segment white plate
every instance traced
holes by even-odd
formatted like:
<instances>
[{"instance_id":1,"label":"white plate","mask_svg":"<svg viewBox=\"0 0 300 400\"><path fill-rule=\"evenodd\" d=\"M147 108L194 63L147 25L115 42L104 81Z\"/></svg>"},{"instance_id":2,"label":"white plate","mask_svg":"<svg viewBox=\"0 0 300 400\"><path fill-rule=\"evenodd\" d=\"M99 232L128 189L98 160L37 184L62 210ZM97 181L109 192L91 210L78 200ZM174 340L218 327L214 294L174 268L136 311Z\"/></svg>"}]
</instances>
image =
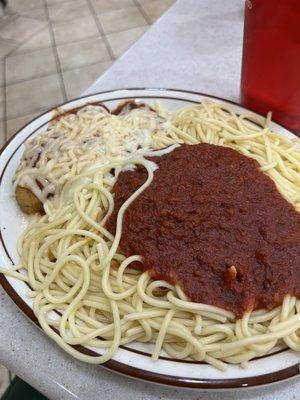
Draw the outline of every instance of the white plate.
<instances>
[{"instance_id":1,"label":"white plate","mask_svg":"<svg viewBox=\"0 0 300 400\"><path fill-rule=\"evenodd\" d=\"M103 366L127 375L159 383L182 387L199 388L233 388L255 386L267 384L299 375L299 369L300 355L290 350L280 350L270 355L250 361L247 370L231 364L226 372L219 371L209 365L196 362L175 360L165 357L153 362L150 357L151 348L149 344L133 343L129 346L122 346L111 360ZM12 195L12 177L19 163L23 150L23 143L29 137L35 135L44 130L55 114L51 110L35 119L18 132L2 151L0 162L0 225L1 231L0 242L0 265L8 267L14 263L18 263L19 258L16 248L17 239L28 222L27 218L23 215ZM126 89L106 92L80 98L58 106L65 111L82 106L88 103L102 102L111 109L120 101L126 99L140 99L146 102L159 101L167 110L174 110L178 108L200 102L205 98L210 98L222 104L230 105L233 110L238 113L246 111L243 107L225 100L206 95L186 91L159 89ZM25 283L0 275L1 284L13 300L21 309L35 324L39 325L32 311L32 301L26 297L27 287ZM291 133L276 123L272 123L272 128L277 132L289 137L294 137ZM99 352L99 349L88 349L81 347L81 351L86 353ZM258 114L254 114L259 118Z\"/></svg>"}]
</instances>

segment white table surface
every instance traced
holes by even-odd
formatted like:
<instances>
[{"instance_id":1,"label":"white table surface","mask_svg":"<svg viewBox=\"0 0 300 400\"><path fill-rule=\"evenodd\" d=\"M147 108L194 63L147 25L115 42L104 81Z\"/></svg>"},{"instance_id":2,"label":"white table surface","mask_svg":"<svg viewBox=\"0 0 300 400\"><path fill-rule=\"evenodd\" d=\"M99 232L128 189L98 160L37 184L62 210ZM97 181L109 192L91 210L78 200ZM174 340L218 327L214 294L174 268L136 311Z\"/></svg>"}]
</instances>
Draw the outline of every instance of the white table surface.
<instances>
[{"instance_id":1,"label":"white table surface","mask_svg":"<svg viewBox=\"0 0 300 400\"><path fill-rule=\"evenodd\" d=\"M134 87L166 87L199 91L238 101L243 17L243 0L178 0L172 8L167 11L118 61L87 90L86 94L117 88ZM294 400L299 399L300 380L292 380L265 388L246 390L242 392L209 392L174 389L131 379L111 372L99 366L86 365L73 359L63 352L21 313L0 287L0 361L18 375L51 399L56 400L75 399L94 400L98 399L147 400L161 399L184 400L228 400L248 399L253 400Z\"/></svg>"}]
</instances>

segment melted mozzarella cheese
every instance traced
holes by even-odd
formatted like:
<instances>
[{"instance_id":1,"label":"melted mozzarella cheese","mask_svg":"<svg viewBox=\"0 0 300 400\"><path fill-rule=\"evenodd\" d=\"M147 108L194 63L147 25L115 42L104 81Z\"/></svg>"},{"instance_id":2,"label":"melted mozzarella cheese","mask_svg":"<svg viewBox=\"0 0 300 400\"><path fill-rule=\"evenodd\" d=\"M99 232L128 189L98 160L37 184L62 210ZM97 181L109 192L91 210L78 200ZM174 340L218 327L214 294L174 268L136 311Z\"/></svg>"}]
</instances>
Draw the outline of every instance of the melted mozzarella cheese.
<instances>
[{"instance_id":1,"label":"melted mozzarella cheese","mask_svg":"<svg viewBox=\"0 0 300 400\"><path fill-rule=\"evenodd\" d=\"M151 149L152 135L166 136L169 123L167 113L147 107L136 108L124 114L116 115L111 114L102 107L94 105L88 105L76 112L60 116L54 123L50 123L46 131L33 138L26 141L22 161L16 172L14 179L14 186L20 185L31 190L43 204L48 201L53 202L60 193L66 182L78 175L88 166L110 162L115 159L124 160L128 158L137 151Z\"/></svg>"}]
</instances>

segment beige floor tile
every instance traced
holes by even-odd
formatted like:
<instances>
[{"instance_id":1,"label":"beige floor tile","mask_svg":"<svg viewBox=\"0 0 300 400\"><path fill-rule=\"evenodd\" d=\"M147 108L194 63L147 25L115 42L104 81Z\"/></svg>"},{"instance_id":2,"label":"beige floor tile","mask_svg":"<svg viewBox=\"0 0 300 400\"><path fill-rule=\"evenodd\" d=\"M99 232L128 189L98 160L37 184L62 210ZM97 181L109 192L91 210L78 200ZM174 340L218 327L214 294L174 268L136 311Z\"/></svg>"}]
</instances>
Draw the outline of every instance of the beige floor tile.
<instances>
[{"instance_id":1,"label":"beige floor tile","mask_svg":"<svg viewBox=\"0 0 300 400\"><path fill-rule=\"evenodd\" d=\"M57 75L52 75L46 77L30 80L16 84L8 85L6 89L6 105L7 117L11 119L20 116L32 113L38 110L51 107L63 102L63 97L59 83L59 79Z\"/></svg>"},{"instance_id":2,"label":"beige floor tile","mask_svg":"<svg viewBox=\"0 0 300 400\"><path fill-rule=\"evenodd\" d=\"M32 120L37 116L43 112L41 111L34 113L24 116L12 119L8 119L7 122L7 137L8 139L12 136L19 130Z\"/></svg>"},{"instance_id":3,"label":"beige floor tile","mask_svg":"<svg viewBox=\"0 0 300 400\"><path fill-rule=\"evenodd\" d=\"M32 79L38 76L47 75L51 74L56 73L56 64L52 48L47 49L43 49L39 50L29 53L20 54L8 57L6 60L6 79L7 85L14 82Z\"/></svg>"},{"instance_id":4,"label":"beige floor tile","mask_svg":"<svg viewBox=\"0 0 300 400\"><path fill-rule=\"evenodd\" d=\"M140 27L131 29L126 31L118 32L107 35L107 38L110 44L115 57L119 57L121 55L148 29L148 26L143 26L145 27Z\"/></svg>"},{"instance_id":5,"label":"beige floor tile","mask_svg":"<svg viewBox=\"0 0 300 400\"><path fill-rule=\"evenodd\" d=\"M91 0L95 11L98 14L110 11L116 10L127 7L134 6L134 4L133 0Z\"/></svg>"},{"instance_id":6,"label":"beige floor tile","mask_svg":"<svg viewBox=\"0 0 300 400\"><path fill-rule=\"evenodd\" d=\"M49 29L50 28L46 27L36 34L30 39L20 46L13 51L12 55L29 52L44 48L48 48L51 47L51 39Z\"/></svg>"},{"instance_id":7,"label":"beige floor tile","mask_svg":"<svg viewBox=\"0 0 300 400\"><path fill-rule=\"evenodd\" d=\"M31 10L24 12L22 12L21 16L35 19L42 20L47 20L47 17L45 8L43 7L44 8L39 8Z\"/></svg>"},{"instance_id":8,"label":"beige floor tile","mask_svg":"<svg viewBox=\"0 0 300 400\"><path fill-rule=\"evenodd\" d=\"M142 6L142 7L153 23L157 18L158 18L173 4L175 0L138 0Z\"/></svg>"},{"instance_id":9,"label":"beige floor tile","mask_svg":"<svg viewBox=\"0 0 300 400\"><path fill-rule=\"evenodd\" d=\"M80 96L82 92L88 88L111 64L111 60L107 62L99 63L65 72L63 73L63 77L67 94L68 99L71 99Z\"/></svg>"},{"instance_id":10,"label":"beige floor tile","mask_svg":"<svg viewBox=\"0 0 300 400\"><path fill-rule=\"evenodd\" d=\"M35 33L40 30L45 26L46 22L22 17L18 17L18 18L14 20L10 23L4 27L0 29L0 38L6 39L13 40L17 42L22 43L31 36Z\"/></svg>"},{"instance_id":11,"label":"beige floor tile","mask_svg":"<svg viewBox=\"0 0 300 400\"><path fill-rule=\"evenodd\" d=\"M64 2L51 5L48 7L50 16L50 19L54 22L58 22L67 21L88 16L91 16L90 10L87 4L86 0L71 0L73 1Z\"/></svg>"},{"instance_id":12,"label":"beige floor tile","mask_svg":"<svg viewBox=\"0 0 300 400\"><path fill-rule=\"evenodd\" d=\"M56 44L62 44L79 40L91 37L99 36L99 32L93 16L88 17L80 18L73 21L64 22L58 23L53 24L53 28Z\"/></svg>"},{"instance_id":13,"label":"beige floor tile","mask_svg":"<svg viewBox=\"0 0 300 400\"><path fill-rule=\"evenodd\" d=\"M10 43L0 40L0 60L7 56L7 54L11 53L12 51L18 47L18 45L16 44Z\"/></svg>"},{"instance_id":14,"label":"beige floor tile","mask_svg":"<svg viewBox=\"0 0 300 400\"><path fill-rule=\"evenodd\" d=\"M126 30L137 27L146 25L147 23L137 7L128 7L123 9L104 13L98 15L98 17L106 34Z\"/></svg>"},{"instance_id":15,"label":"beige floor tile","mask_svg":"<svg viewBox=\"0 0 300 400\"><path fill-rule=\"evenodd\" d=\"M105 44L101 38L93 38L83 41L57 46L60 63L62 70L78 68L85 65L100 62L109 61L110 57L107 51Z\"/></svg>"},{"instance_id":16,"label":"beige floor tile","mask_svg":"<svg viewBox=\"0 0 300 400\"><path fill-rule=\"evenodd\" d=\"M8 3L9 10L11 10L15 12L19 12L26 11L32 9L38 8L43 6L43 0L9 0Z\"/></svg>"},{"instance_id":17,"label":"beige floor tile","mask_svg":"<svg viewBox=\"0 0 300 400\"><path fill-rule=\"evenodd\" d=\"M0 397L1 397L9 385L9 373L7 369L2 365L0 365ZM3 124L1 124L0 129L0 147L1 145L1 148L5 141L3 133Z\"/></svg>"}]
</instances>

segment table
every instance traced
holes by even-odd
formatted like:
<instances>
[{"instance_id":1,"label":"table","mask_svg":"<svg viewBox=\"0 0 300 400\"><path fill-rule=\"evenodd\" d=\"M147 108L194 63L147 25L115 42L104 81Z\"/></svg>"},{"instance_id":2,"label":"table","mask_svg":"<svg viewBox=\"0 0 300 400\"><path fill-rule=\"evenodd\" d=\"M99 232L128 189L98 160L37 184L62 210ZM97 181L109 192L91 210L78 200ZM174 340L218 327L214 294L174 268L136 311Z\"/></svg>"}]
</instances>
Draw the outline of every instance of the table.
<instances>
[{"instance_id":1,"label":"table","mask_svg":"<svg viewBox=\"0 0 300 400\"><path fill-rule=\"evenodd\" d=\"M243 5L241 0L224 1L220 0L178 0L172 8L167 11L120 59L84 93L89 94L116 88L135 87L160 87L177 88L205 92L238 101L243 19ZM202 399L211 400L223 399L240 400L241 396L240 392L203 392L170 388L131 379L111 372L100 366L85 365L71 358L61 350L29 321L25 317L0 287L0 361L16 374L53 400L82 399L94 400L98 399L147 400L161 399L166 400L198 400ZM296 400L300 387L298 379L264 388L243 391L243 399L254 400Z\"/></svg>"},{"instance_id":2,"label":"table","mask_svg":"<svg viewBox=\"0 0 300 400\"><path fill-rule=\"evenodd\" d=\"M84 93L90 94L105 90L128 87L160 87L192 90L215 95L237 101L239 97L243 26L243 2L239 0L224 1L220 0L178 0L129 50Z\"/></svg>"}]
</instances>

